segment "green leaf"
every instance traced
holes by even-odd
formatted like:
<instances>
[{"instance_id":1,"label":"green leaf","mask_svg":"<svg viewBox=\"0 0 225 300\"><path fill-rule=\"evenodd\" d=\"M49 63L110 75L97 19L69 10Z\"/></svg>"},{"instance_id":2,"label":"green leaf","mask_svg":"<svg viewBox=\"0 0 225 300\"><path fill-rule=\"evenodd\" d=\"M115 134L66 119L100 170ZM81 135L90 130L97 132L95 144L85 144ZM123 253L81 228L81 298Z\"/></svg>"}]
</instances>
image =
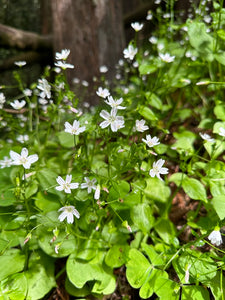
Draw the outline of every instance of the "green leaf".
<instances>
[{"instance_id":1,"label":"green leaf","mask_svg":"<svg viewBox=\"0 0 225 300\"><path fill-rule=\"evenodd\" d=\"M149 299L155 291L155 287L156 281L158 281L160 277L163 277L168 278L168 274L165 272L160 270L154 269L152 269L148 277L148 279L142 286L139 293L141 298L144 299Z\"/></svg>"},{"instance_id":2,"label":"green leaf","mask_svg":"<svg viewBox=\"0 0 225 300\"><path fill-rule=\"evenodd\" d=\"M179 300L179 292L180 288L179 284L169 279L162 277L158 277L155 282L155 286L154 290L156 294L160 297L160 300Z\"/></svg>"},{"instance_id":3,"label":"green leaf","mask_svg":"<svg viewBox=\"0 0 225 300\"><path fill-rule=\"evenodd\" d=\"M199 53L200 55L202 54L205 56L201 56L206 60L211 61L213 60L213 43L214 45L213 39L206 31L206 25L203 23L196 21L190 21L187 23L188 27L188 33L189 39L191 46L195 48Z\"/></svg>"},{"instance_id":4,"label":"green leaf","mask_svg":"<svg viewBox=\"0 0 225 300\"><path fill-rule=\"evenodd\" d=\"M142 248L148 256L153 266L156 266L163 265L164 261L162 257L162 253L157 253L152 245L149 245L145 243L142 243L141 246Z\"/></svg>"},{"instance_id":5,"label":"green leaf","mask_svg":"<svg viewBox=\"0 0 225 300\"><path fill-rule=\"evenodd\" d=\"M29 184L27 188L25 190L25 196L27 200L29 198L36 193L38 189L38 183L35 181L31 181L33 182L29 182Z\"/></svg>"},{"instance_id":6,"label":"green leaf","mask_svg":"<svg viewBox=\"0 0 225 300\"><path fill-rule=\"evenodd\" d=\"M225 105L222 103L218 104L214 107L214 113L218 119L223 120L221 121L225 121Z\"/></svg>"},{"instance_id":7,"label":"green leaf","mask_svg":"<svg viewBox=\"0 0 225 300\"><path fill-rule=\"evenodd\" d=\"M86 283L90 281L94 281L94 285L91 291L95 293L110 294L115 290L116 284L115 278L111 269L103 265L101 261L97 261L99 256L104 257L99 250L98 256L96 260L88 261L88 262L77 260L73 254L71 254L67 261L66 268L68 277L71 282L75 287L79 288L83 288ZM76 272L73 271L76 270Z\"/></svg>"},{"instance_id":8,"label":"green leaf","mask_svg":"<svg viewBox=\"0 0 225 300\"><path fill-rule=\"evenodd\" d=\"M218 53L214 54L214 57L220 64L225 65L225 54L223 51L222 53Z\"/></svg>"},{"instance_id":9,"label":"green leaf","mask_svg":"<svg viewBox=\"0 0 225 300\"><path fill-rule=\"evenodd\" d=\"M0 281L0 299L9 300L22 300L26 299L27 289L27 280L24 274L25 273L17 273L11 275L4 280ZM4 298L1 298L1 295L4 295Z\"/></svg>"},{"instance_id":10,"label":"green leaf","mask_svg":"<svg viewBox=\"0 0 225 300\"><path fill-rule=\"evenodd\" d=\"M207 284L207 285L210 289L214 297L214 299L218 300L222 300L225 299L225 291L224 287L225 283L225 278L221 272L223 272L222 270L220 271L218 271L216 276L210 280Z\"/></svg>"},{"instance_id":11,"label":"green leaf","mask_svg":"<svg viewBox=\"0 0 225 300\"><path fill-rule=\"evenodd\" d=\"M66 230L59 231L59 233L54 242L51 242L54 236L53 230L59 225L60 227L58 219L57 221L58 213L56 212L51 212L47 213L46 217L40 218L39 223L43 225L38 227L37 230L38 243L41 249L50 256L55 257L65 257L72 253L77 249L77 245L76 238L72 235L70 233L69 237L65 231ZM55 251L56 246L59 246L58 251L58 255Z\"/></svg>"},{"instance_id":12,"label":"green leaf","mask_svg":"<svg viewBox=\"0 0 225 300\"><path fill-rule=\"evenodd\" d=\"M170 188L167 186L166 185L164 181L160 181L156 178L150 178L146 179L146 181L147 184L145 189L144 190L144 194L145 192L146 196L157 201L165 203L167 202L169 197L170 197Z\"/></svg>"},{"instance_id":13,"label":"green leaf","mask_svg":"<svg viewBox=\"0 0 225 300\"><path fill-rule=\"evenodd\" d=\"M64 147L66 148L70 148L74 147L74 136L69 133L68 133L64 131L60 131L62 132L58 132L57 135L59 139L60 144Z\"/></svg>"},{"instance_id":14,"label":"green leaf","mask_svg":"<svg viewBox=\"0 0 225 300\"><path fill-rule=\"evenodd\" d=\"M5 188L0 190L0 206L4 207L7 206L11 206L15 201L16 203L16 198L14 192L12 191L14 190L9 187L5 187Z\"/></svg>"},{"instance_id":15,"label":"green leaf","mask_svg":"<svg viewBox=\"0 0 225 300\"><path fill-rule=\"evenodd\" d=\"M56 178L58 177L57 173L56 173L51 170L47 169L42 169L37 173L37 177L43 190L45 190L51 187L51 191L52 193L56 192L55 189L56 184L57 186Z\"/></svg>"},{"instance_id":16,"label":"green leaf","mask_svg":"<svg viewBox=\"0 0 225 300\"><path fill-rule=\"evenodd\" d=\"M139 109L139 111L140 115L144 117L146 120L155 121L159 119L157 117L151 109L145 106L141 106Z\"/></svg>"},{"instance_id":17,"label":"green leaf","mask_svg":"<svg viewBox=\"0 0 225 300\"><path fill-rule=\"evenodd\" d=\"M40 299L46 295L53 287L56 287L56 285L54 273L54 260L40 251L36 252L33 252L30 257L29 262L28 270L24 272L25 275L27 279L28 289L26 300L33 300Z\"/></svg>"},{"instance_id":18,"label":"green leaf","mask_svg":"<svg viewBox=\"0 0 225 300\"><path fill-rule=\"evenodd\" d=\"M223 220L225 217L225 195L220 195L213 197L211 201L214 208L216 212L220 219L221 220Z\"/></svg>"},{"instance_id":19,"label":"green leaf","mask_svg":"<svg viewBox=\"0 0 225 300\"><path fill-rule=\"evenodd\" d=\"M5 251L3 255L0 256L0 267L1 265L0 272L0 281L12 274L20 272L23 270L25 262L25 255L23 255L19 249L11 249L6 251Z\"/></svg>"},{"instance_id":20,"label":"green leaf","mask_svg":"<svg viewBox=\"0 0 225 300\"><path fill-rule=\"evenodd\" d=\"M204 187L201 182L196 179L187 177L186 176L182 182L182 186L184 190L188 195L191 199L205 201L203 202L207 202L207 196L206 191Z\"/></svg>"},{"instance_id":21,"label":"green leaf","mask_svg":"<svg viewBox=\"0 0 225 300\"><path fill-rule=\"evenodd\" d=\"M149 63L146 62L142 63L139 67L140 76L141 75L146 75L154 73L157 69L157 66L153 65L155 64L151 64Z\"/></svg>"},{"instance_id":22,"label":"green leaf","mask_svg":"<svg viewBox=\"0 0 225 300\"><path fill-rule=\"evenodd\" d=\"M52 211L57 211L60 207L60 198L56 195L50 193L44 192L46 193L40 192L39 191L37 195L35 198L35 203L36 207L37 207L41 210L45 212Z\"/></svg>"},{"instance_id":23,"label":"green leaf","mask_svg":"<svg viewBox=\"0 0 225 300\"><path fill-rule=\"evenodd\" d=\"M110 248L105 257L105 262L109 267L113 268L117 268L121 266L127 262L128 258L129 251L130 247L127 245L120 245L116 244L118 245L114 245Z\"/></svg>"},{"instance_id":24,"label":"green leaf","mask_svg":"<svg viewBox=\"0 0 225 300\"><path fill-rule=\"evenodd\" d=\"M216 276L217 266L214 261L210 257L208 253L203 254L200 252L195 251L191 250L189 251L187 250L182 253L178 259L173 261L173 265L182 283L185 283L185 271L189 266L189 275L190 273L189 281L190 283L203 282L207 282L209 281Z\"/></svg>"},{"instance_id":25,"label":"green leaf","mask_svg":"<svg viewBox=\"0 0 225 300\"><path fill-rule=\"evenodd\" d=\"M134 248L130 250L129 255L129 260L127 264L126 265L126 276L129 283L133 288L140 288L144 283L147 279L153 267L150 264L146 257L139 251Z\"/></svg>"},{"instance_id":26,"label":"green leaf","mask_svg":"<svg viewBox=\"0 0 225 300\"><path fill-rule=\"evenodd\" d=\"M147 100L149 105L150 104L153 107L158 108L156 109L161 110L163 109L163 105L161 99L155 94L151 92L147 92L146 91L145 96Z\"/></svg>"},{"instance_id":27,"label":"green leaf","mask_svg":"<svg viewBox=\"0 0 225 300\"><path fill-rule=\"evenodd\" d=\"M159 236L160 236L165 243L170 244L177 245L178 243L178 241L176 237L176 230L174 224L168 219L161 219L159 222L158 221L154 227Z\"/></svg>"},{"instance_id":28,"label":"green leaf","mask_svg":"<svg viewBox=\"0 0 225 300\"><path fill-rule=\"evenodd\" d=\"M185 284L182 288L182 300L210 300L209 293L204 287L200 286L185 286Z\"/></svg>"},{"instance_id":29,"label":"green leaf","mask_svg":"<svg viewBox=\"0 0 225 300\"><path fill-rule=\"evenodd\" d=\"M142 232L147 234L152 227L154 220L154 219L151 208L150 208L149 204L145 203L141 203L132 208L131 213L131 218L133 222Z\"/></svg>"}]
</instances>

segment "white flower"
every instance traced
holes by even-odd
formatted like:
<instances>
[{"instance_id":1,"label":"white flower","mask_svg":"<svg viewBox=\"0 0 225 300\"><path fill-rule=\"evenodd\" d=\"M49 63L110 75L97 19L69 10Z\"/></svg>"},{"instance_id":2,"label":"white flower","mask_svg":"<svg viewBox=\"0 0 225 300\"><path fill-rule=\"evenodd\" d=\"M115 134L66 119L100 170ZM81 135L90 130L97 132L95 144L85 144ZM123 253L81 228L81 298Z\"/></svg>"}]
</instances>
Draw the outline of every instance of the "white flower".
<instances>
[{"instance_id":1,"label":"white flower","mask_svg":"<svg viewBox=\"0 0 225 300\"><path fill-rule=\"evenodd\" d=\"M88 195L90 192L91 194L92 189L95 190L96 190L96 186L95 184L97 180L95 178L91 180L87 177L84 177L84 178L86 182L81 184L81 187L82 189L87 188Z\"/></svg>"},{"instance_id":2,"label":"white flower","mask_svg":"<svg viewBox=\"0 0 225 300\"><path fill-rule=\"evenodd\" d=\"M144 132L144 131L149 129L150 128L146 125L145 124L145 120L141 119L142 120L136 120L136 122L135 127L136 131L140 132Z\"/></svg>"},{"instance_id":3,"label":"white flower","mask_svg":"<svg viewBox=\"0 0 225 300\"><path fill-rule=\"evenodd\" d=\"M25 64L26 66L26 61L18 61L14 62L14 64L20 67L24 66Z\"/></svg>"},{"instance_id":4,"label":"white flower","mask_svg":"<svg viewBox=\"0 0 225 300\"><path fill-rule=\"evenodd\" d=\"M153 36L149 38L149 42L153 44L156 44L158 40L155 36Z\"/></svg>"},{"instance_id":5,"label":"white flower","mask_svg":"<svg viewBox=\"0 0 225 300\"><path fill-rule=\"evenodd\" d=\"M162 167L165 161L166 160L160 159L156 162L153 162L153 168L149 171L149 175L152 177L153 177L157 176L161 181L162 179L162 177L161 179L160 174L168 174L168 168Z\"/></svg>"},{"instance_id":6,"label":"white flower","mask_svg":"<svg viewBox=\"0 0 225 300\"><path fill-rule=\"evenodd\" d=\"M11 150L10 152L10 156L13 161L12 164L15 165L24 165L22 166L26 169L29 169L32 163L36 162L38 159L38 155L36 154L28 156L28 152L27 148L23 148L21 152L21 154L19 154Z\"/></svg>"},{"instance_id":7,"label":"white flower","mask_svg":"<svg viewBox=\"0 0 225 300\"><path fill-rule=\"evenodd\" d=\"M103 110L100 112L100 116L106 120L99 124L101 128L105 128L109 126L110 124L112 132L116 132L119 129L124 127L124 120L122 116L117 116L117 111L114 107L109 114L107 111Z\"/></svg>"},{"instance_id":8,"label":"white flower","mask_svg":"<svg viewBox=\"0 0 225 300\"><path fill-rule=\"evenodd\" d=\"M109 96L110 96L109 90L106 88L103 89L102 87L99 87L97 91L96 92L96 93L99 97L106 98Z\"/></svg>"},{"instance_id":9,"label":"white flower","mask_svg":"<svg viewBox=\"0 0 225 300\"><path fill-rule=\"evenodd\" d=\"M101 65L99 69L100 73L107 73L108 71L108 70L107 66L103 65L102 67Z\"/></svg>"},{"instance_id":10,"label":"white flower","mask_svg":"<svg viewBox=\"0 0 225 300\"><path fill-rule=\"evenodd\" d=\"M142 139L142 141L146 143L149 147L153 147L159 144L160 144L159 139L160 138L155 137L151 138L151 135L147 135L146 138L147 139Z\"/></svg>"},{"instance_id":11,"label":"white flower","mask_svg":"<svg viewBox=\"0 0 225 300\"><path fill-rule=\"evenodd\" d=\"M10 167L11 166L13 162L12 159L6 156L4 156L3 160L0 160L0 164L1 168Z\"/></svg>"},{"instance_id":12,"label":"white flower","mask_svg":"<svg viewBox=\"0 0 225 300\"><path fill-rule=\"evenodd\" d=\"M23 143L29 140L29 136L25 134L26 135L20 135L15 139L21 143Z\"/></svg>"},{"instance_id":13,"label":"white flower","mask_svg":"<svg viewBox=\"0 0 225 300\"><path fill-rule=\"evenodd\" d=\"M18 110L22 108L26 105L26 101L25 100L21 100L21 102L17 100L14 100L14 102L10 102L10 104L13 108Z\"/></svg>"},{"instance_id":14,"label":"white flower","mask_svg":"<svg viewBox=\"0 0 225 300\"><path fill-rule=\"evenodd\" d=\"M100 196L100 186L98 183L96 190L95 191L94 198L95 200L99 200Z\"/></svg>"},{"instance_id":15,"label":"white flower","mask_svg":"<svg viewBox=\"0 0 225 300\"><path fill-rule=\"evenodd\" d=\"M29 97L30 96L32 95L32 90L31 90L27 88L28 89L26 89L23 91L24 95Z\"/></svg>"},{"instance_id":16,"label":"white flower","mask_svg":"<svg viewBox=\"0 0 225 300\"><path fill-rule=\"evenodd\" d=\"M107 98L109 99L104 102L106 103L112 107L113 108L117 108L115 109L122 110L127 108L119 105L123 102L123 98L117 99L119 100L114 100L112 96L110 96Z\"/></svg>"},{"instance_id":17,"label":"white flower","mask_svg":"<svg viewBox=\"0 0 225 300\"><path fill-rule=\"evenodd\" d=\"M212 231L208 237L208 238L212 244L215 244L217 246L221 245L223 242L221 234L219 230L215 230L213 231Z\"/></svg>"},{"instance_id":18,"label":"white flower","mask_svg":"<svg viewBox=\"0 0 225 300\"><path fill-rule=\"evenodd\" d=\"M38 83L37 88L41 90L42 92L40 93L40 97L43 98L47 97L49 100L51 97L51 86L49 85L47 80L45 79L39 79L38 81L39 85Z\"/></svg>"},{"instance_id":19,"label":"white flower","mask_svg":"<svg viewBox=\"0 0 225 300\"><path fill-rule=\"evenodd\" d=\"M81 83L83 86L88 87L89 85L89 84L86 80L82 80Z\"/></svg>"},{"instance_id":20,"label":"white flower","mask_svg":"<svg viewBox=\"0 0 225 300\"><path fill-rule=\"evenodd\" d=\"M129 45L128 48L124 49L123 54L124 54L124 58L129 58L127 59L133 60L134 57L137 53L138 49L133 47L132 45Z\"/></svg>"},{"instance_id":21,"label":"white flower","mask_svg":"<svg viewBox=\"0 0 225 300\"><path fill-rule=\"evenodd\" d=\"M0 93L0 104L4 104L6 100L4 94L2 93Z\"/></svg>"},{"instance_id":22,"label":"white flower","mask_svg":"<svg viewBox=\"0 0 225 300\"><path fill-rule=\"evenodd\" d=\"M219 130L219 135L225 137L225 129L222 127L220 127Z\"/></svg>"},{"instance_id":23,"label":"white flower","mask_svg":"<svg viewBox=\"0 0 225 300\"><path fill-rule=\"evenodd\" d=\"M56 59L58 60L62 60L60 59L65 60L66 60L70 53L70 50L68 49L64 49L60 52L62 53L56 52Z\"/></svg>"},{"instance_id":24,"label":"white flower","mask_svg":"<svg viewBox=\"0 0 225 300\"><path fill-rule=\"evenodd\" d=\"M199 134L203 140L205 140L209 142L212 142L212 144L215 140L209 135L205 133L199 133Z\"/></svg>"},{"instance_id":25,"label":"white flower","mask_svg":"<svg viewBox=\"0 0 225 300\"><path fill-rule=\"evenodd\" d=\"M67 222L68 224L72 224L74 221L74 216L79 219L80 218L80 214L79 213L75 208L74 206L65 206L63 207L58 210L59 212L61 211L63 212L59 215L58 220L59 218L60 222L64 221L65 218L67 218Z\"/></svg>"},{"instance_id":26,"label":"white flower","mask_svg":"<svg viewBox=\"0 0 225 300\"><path fill-rule=\"evenodd\" d=\"M54 66L59 67L65 70L65 69L69 68L73 69L74 67L74 65L67 63L63 61L59 61L54 64L56 65Z\"/></svg>"},{"instance_id":27,"label":"white flower","mask_svg":"<svg viewBox=\"0 0 225 300\"><path fill-rule=\"evenodd\" d=\"M64 127L65 125L65 132L69 133L73 135L78 135L83 132L85 131L86 127L84 126L80 127L80 122L76 120L75 119L72 126L69 122L65 122Z\"/></svg>"},{"instance_id":28,"label":"white flower","mask_svg":"<svg viewBox=\"0 0 225 300\"><path fill-rule=\"evenodd\" d=\"M66 180L63 180L61 176L58 176L56 180L59 185L59 186L56 187L56 190L60 191L64 190L66 194L67 193L71 193L71 189L75 189L78 188L79 184L80 183L71 183L72 177L72 175L66 175Z\"/></svg>"},{"instance_id":29,"label":"white flower","mask_svg":"<svg viewBox=\"0 0 225 300\"><path fill-rule=\"evenodd\" d=\"M143 28L143 24L138 22L133 22L135 23L131 23L131 27L137 32L141 30Z\"/></svg>"},{"instance_id":30,"label":"white flower","mask_svg":"<svg viewBox=\"0 0 225 300\"><path fill-rule=\"evenodd\" d=\"M168 53L164 53L166 54L159 53L160 58L165 62L169 63L174 61L175 57L176 56L172 56Z\"/></svg>"}]
</instances>

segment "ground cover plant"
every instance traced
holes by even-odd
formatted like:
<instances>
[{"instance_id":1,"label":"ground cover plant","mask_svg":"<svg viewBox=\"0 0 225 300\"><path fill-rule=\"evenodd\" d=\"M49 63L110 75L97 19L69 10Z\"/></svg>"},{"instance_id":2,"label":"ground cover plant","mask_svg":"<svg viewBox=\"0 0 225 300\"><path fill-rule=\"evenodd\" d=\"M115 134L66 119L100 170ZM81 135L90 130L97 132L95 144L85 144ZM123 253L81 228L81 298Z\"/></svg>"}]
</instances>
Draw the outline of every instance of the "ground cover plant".
<instances>
[{"instance_id":1,"label":"ground cover plant","mask_svg":"<svg viewBox=\"0 0 225 300\"><path fill-rule=\"evenodd\" d=\"M13 74L18 83L18 99L8 99L5 95L9 87L2 85L0 95L1 114L0 183L0 266L0 299L70 299L85 299L92 297L99 299L132 299L131 288L136 289L136 299L218 299L225 299L224 221L225 217L225 165L224 161L225 137L224 68L225 12L222 1L214 1L209 13L208 6L212 1L201 1L184 24L174 19L173 7L168 4L166 12L162 12L159 7L155 13L148 11L147 20L155 19L159 25L147 43L141 43L140 36L143 25L139 23L132 23L136 38L123 51L124 59L118 63L114 89L108 86L103 73L101 82L96 82L96 92L100 100L100 105L90 108L78 99L67 83L65 70L74 66L66 62L71 51L65 49L56 54L54 67L47 67L42 77L35 83L28 87L24 85L21 74L24 62L17 62L18 71ZM54 81L49 81L54 73Z\"/></svg>"}]
</instances>

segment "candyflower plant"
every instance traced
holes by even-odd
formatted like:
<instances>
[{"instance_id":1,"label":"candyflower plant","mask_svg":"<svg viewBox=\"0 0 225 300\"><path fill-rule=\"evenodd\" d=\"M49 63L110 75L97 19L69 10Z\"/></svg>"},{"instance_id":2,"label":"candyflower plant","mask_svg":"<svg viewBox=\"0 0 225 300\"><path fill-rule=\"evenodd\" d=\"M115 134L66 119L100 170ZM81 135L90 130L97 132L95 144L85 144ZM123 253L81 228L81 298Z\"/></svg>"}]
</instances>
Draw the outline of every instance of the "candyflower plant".
<instances>
[{"instance_id":1,"label":"candyflower plant","mask_svg":"<svg viewBox=\"0 0 225 300\"><path fill-rule=\"evenodd\" d=\"M155 15L148 13L147 21L159 19L157 29L143 46L137 43L140 26L135 25L135 39L125 48L123 61L119 63L114 90L101 81L95 91L101 105L88 111L69 88L65 75L66 61L70 53L69 48L56 53L56 66L61 66L60 71L48 67L40 79L28 88L22 81L18 72L14 74L18 82L18 95L23 95L23 107L15 107L16 113L12 115L12 99L8 99L4 86L1 91L0 206L0 299L46 299L59 290L64 282L66 293L72 297L85 299L91 295L99 299L113 299L112 293L120 299L130 299L135 288L141 299L197 299L225 299L224 252L225 195L224 131L225 127L224 74L225 57L224 52L225 20L222 2L213 1L212 13L208 16L207 1L202 1L185 23L175 23L172 6L168 5L164 13L159 6ZM120 277L126 277L127 285L126 289L120 282ZM50 71L55 73L55 82L49 82ZM28 135L22 139L17 137Z\"/></svg>"}]
</instances>

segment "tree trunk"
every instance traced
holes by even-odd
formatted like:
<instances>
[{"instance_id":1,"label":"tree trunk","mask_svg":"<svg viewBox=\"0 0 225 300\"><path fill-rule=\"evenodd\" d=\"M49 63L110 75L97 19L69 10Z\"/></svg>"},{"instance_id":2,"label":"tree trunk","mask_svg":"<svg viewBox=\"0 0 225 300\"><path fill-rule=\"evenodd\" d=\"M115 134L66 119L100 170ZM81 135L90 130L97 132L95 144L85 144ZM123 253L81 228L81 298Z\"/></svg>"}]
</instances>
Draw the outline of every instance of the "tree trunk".
<instances>
[{"instance_id":1,"label":"tree trunk","mask_svg":"<svg viewBox=\"0 0 225 300\"><path fill-rule=\"evenodd\" d=\"M68 79L70 84L75 77L89 82L89 95L91 90L93 91L93 77L99 77L99 66L104 65L109 66L109 77L112 77L113 71L113 67L116 63L121 55L124 46L121 1L109 0L51 0L52 15L53 23L53 42L55 52L64 49L70 49L71 53L67 62L74 64L75 68L68 71ZM90 102L95 103L97 98L93 95L90 99L86 99Z\"/></svg>"}]
</instances>

